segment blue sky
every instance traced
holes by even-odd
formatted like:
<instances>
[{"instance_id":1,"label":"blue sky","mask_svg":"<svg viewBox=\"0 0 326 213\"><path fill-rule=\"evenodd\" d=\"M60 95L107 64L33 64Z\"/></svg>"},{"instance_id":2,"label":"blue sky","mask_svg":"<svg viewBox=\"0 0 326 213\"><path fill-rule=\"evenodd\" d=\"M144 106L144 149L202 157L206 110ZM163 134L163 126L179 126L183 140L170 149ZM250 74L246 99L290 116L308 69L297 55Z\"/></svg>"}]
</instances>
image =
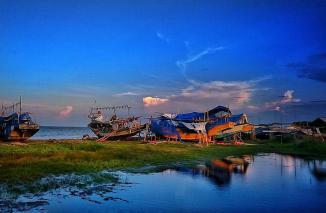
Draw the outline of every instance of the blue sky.
<instances>
[{"instance_id":1,"label":"blue sky","mask_svg":"<svg viewBox=\"0 0 326 213\"><path fill-rule=\"evenodd\" d=\"M93 1L0 0L0 102L10 103L23 96L25 109L33 112L39 123L46 125L85 126L87 122L87 112L96 99L98 105L128 104L134 107L134 113L148 116L157 111L166 112L204 111L216 105L229 105L235 113L246 112L254 122L278 122L281 116L288 121L294 120L311 119L318 116L326 116L325 104L311 101L326 99L326 1L142 1Z\"/></svg>"}]
</instances>

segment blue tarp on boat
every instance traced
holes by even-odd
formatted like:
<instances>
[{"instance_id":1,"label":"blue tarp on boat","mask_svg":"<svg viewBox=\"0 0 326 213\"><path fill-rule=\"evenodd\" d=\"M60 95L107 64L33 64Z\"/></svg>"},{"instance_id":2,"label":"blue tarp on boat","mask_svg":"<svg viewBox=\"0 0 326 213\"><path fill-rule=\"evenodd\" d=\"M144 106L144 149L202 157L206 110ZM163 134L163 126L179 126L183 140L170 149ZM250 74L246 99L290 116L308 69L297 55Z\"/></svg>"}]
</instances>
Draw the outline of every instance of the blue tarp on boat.
<instances>
[{"instance_id":1,"label":"blue tarp on boat","mask_svg":"<svg viewBox=\"0 0 326 213\"><path fill-rule=\"evenodd\" d=\"M212 119L217 118L216 114L220 112L223 112L230 113L230 112L229 108L222 106L218 106L208 111L208 113L199 112L195 112L182 114L179 114L174 118L179 121L190 122L196 120L203 120L205 117L205 113L207 117L207 113L210 119Z\"/></svg>"},{"instance_id":2,"label":"blue tarp on boat","mask_svg":"<svg viewBox=\"0 0 326 213\"><path fill-rule=\"evenodd\" d=\"M170 120L157 118L153 118L152 120L151 118L151 131L157 135L160 136L174 136L178 137L179 140L181 140L180 136L176 128L178 126L174 121Z\"/></svg>"},{"instance_id":3,"label":"blue tarp on boat","mask_svg":"<svg viewBox=\"0 0 326 213\"><path fill-rule=\"evenodd\" d=\"M221 125L226 123L229 122L233 122L237 124L240 124L242 119L244 115L245 114L240 114L236 115L233 115L229 117L221 118L220 118L215 121L209 122L206 124L206 129L207 131L217 125Z\"/></svg>"}]
</instances>

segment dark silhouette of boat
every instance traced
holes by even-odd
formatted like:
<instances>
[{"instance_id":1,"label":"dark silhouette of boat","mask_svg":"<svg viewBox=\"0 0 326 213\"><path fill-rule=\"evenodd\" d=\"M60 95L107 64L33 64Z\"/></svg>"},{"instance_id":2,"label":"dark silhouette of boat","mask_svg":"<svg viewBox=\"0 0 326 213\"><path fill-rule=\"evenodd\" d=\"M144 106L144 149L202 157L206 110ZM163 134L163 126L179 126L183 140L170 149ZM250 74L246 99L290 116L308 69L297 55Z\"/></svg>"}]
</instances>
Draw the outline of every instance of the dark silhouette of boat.
<instances>
[{"instance_id":1,"label":"dark silhouette of boat","mask_svg":"<svg viewBox=\"0 0 326 213\"><path fill-rule=\"evenodd\" d=\"M3 104L0 113L0 140L5 141L22 141L26 140L31 137L37 132L39 131L39 125L32 120L31 113L27 112L22 112L22 102L21 97L19 102L10 106L4 106Z\"/></svg>"}]
</instances>

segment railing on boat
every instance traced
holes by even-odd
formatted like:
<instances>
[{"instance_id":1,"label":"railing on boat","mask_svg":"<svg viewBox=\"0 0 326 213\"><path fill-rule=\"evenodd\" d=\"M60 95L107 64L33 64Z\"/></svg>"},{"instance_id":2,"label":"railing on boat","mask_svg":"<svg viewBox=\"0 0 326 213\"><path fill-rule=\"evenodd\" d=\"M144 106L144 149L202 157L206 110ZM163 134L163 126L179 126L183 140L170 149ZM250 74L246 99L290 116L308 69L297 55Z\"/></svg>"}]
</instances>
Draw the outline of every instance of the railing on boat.
<instances>
[{"instance_id":1,"label":"railing on boat","mask_svg":"<svg viewBox=\"0 0 326 213\"><path fill-rule=\"evenodd\" d=\"M22 98L21 96L19 102L13 104L9 106L4 106L2 103L0 114L1 116L5 116L13 113L17 113L21 114L22 112ZM18 112L17 110L18 108Z\"/></svg>"}]
</instances>

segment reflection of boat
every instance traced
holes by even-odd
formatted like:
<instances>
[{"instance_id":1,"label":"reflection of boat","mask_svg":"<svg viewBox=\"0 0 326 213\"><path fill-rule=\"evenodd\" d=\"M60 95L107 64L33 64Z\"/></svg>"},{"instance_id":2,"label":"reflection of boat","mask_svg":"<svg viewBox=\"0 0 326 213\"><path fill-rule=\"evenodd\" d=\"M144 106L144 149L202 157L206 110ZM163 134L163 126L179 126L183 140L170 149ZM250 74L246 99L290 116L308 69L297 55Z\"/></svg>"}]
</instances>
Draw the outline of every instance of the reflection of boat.
<instances>
[{"instance_id":1,"label":"reflection of boat","mask_svg":"<svg viewBox=\"0 0 326 213\"><path fill-rule=\"evenodd\" d=\"M249 163L243 159L241 158L232 157L228 157L220 160L212 160L212 161L207 163L206 165L211 168L215 169L216 168L227 170L231 172L242 173L246 173Z\"/></svg>"},{"instance_id":2,"label":"reflection of boat","mask_svg":"<svg viewBox=\"0 0 326 213\"><path fill-rule=\"evenodd\" d=\"M317 179L321 181L326 180L326 169L324 168L314 168L312 171L312 173Z\"/></svg>"},{"instance_id":3,"label":"reflection of boat","mask_svg":"<svg viewBox=\"0 0 326 213\"><path fill-rule=\"evenodd\" d=\"M325 181L326 179L326 168L321 166L320 164L319 167L314 159L313 164L313 169L312 167L311 172L318 181Z\"/></svg>"},{"instance_id":4,"label":"reflection of boat","mask_svg":"<svg viewBox=\"0 0 326 213\"><path fill-rule=\"evenodd\" d=\"M10 106L2 106L2 110L0 112L0 140L11 141L21 141L26 140L34 135L39 129L39 125L32 121L31 113L27 112L22 112L22 102L20 98L20 101L17 103Z\"/></svg>"},{"instance_id":5,"label":"reflection of boat","mask_svg":"<svg viewBox=\"0 0 326 213\"><path fill-rule=\"evenodd\" d=\"M225 185L230 183L231 179L231 174L234 173L246 174L247 170L249 164L244 158L228 157L227 158L214 160L207 162L206 162L205 166L197 167L194 171L195 173L199 173L211 179L218 185Z\"/></svg>"},{"instance_id":6,"label":"reflection of boat","mask_svg":"<svg viewBox=\"0 0 326 213\"><path fill-rule=\"evenodd\" d=\"M88 116L91 120L91 123L87 126L99 137L101 141L108 140L112 140L123 139L134 136L139 133L146 128L146 125L141 125L140 121L140 117L129 116L129 112L130 108L129 106L117 106L113 107L97 107L91 108L90 115ZM119 118L116 113L119 109L128 109L128 116L125 118ZM113 111L113 115L109 118L105 118L106 115L102 112L106 110L107 111Z\"/></svg>"},{"instance_id":7,"label":"reflection of boat","mask_svg":"<svg viewBox=\"0 0 326 213\"><path fill-rule=\"evenodd\" d=\"M238 132L251 132L254 126L249 123L246 114L233 115L227 107L222 106L218 106L206 112L195 112L183 114L172 115L168 114L164 114L159 117L155 118L151 118L151 130L156 136L161 137L175 139L192 141L209 142L213 141L217 135L230 134L234 134Z\"/></svg>"}]
</instances>

